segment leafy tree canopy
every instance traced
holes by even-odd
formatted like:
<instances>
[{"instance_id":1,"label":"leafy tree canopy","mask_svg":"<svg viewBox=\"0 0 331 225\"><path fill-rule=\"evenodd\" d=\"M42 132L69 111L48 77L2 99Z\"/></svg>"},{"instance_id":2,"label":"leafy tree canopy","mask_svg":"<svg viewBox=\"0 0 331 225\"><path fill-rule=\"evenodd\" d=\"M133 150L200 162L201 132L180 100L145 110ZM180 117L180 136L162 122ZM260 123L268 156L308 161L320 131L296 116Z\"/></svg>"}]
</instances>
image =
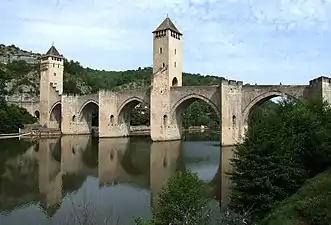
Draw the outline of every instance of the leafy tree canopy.
<instances>
[{"instance_id":1,"label":"leafy tree canopy","mask_svg":"<svg viewBox=\"0 0 331 225\"><path fill-rule=\"evenodd\" d=\"M233 158L231 162L233 169L231 178L234 185L232 192L230 205L233 209L237 210L254 208L253 217L257 219L261 218L279 202L296 192L306 180L323 171L331 165L331 140L330 136L331 128L331 110L327 104L318 99L313 99L306 102L300 102L293 100L285 100L272 110L259 114L259 120L250 124L243 143L236 146Z\"/></svg>"}]
</instances>

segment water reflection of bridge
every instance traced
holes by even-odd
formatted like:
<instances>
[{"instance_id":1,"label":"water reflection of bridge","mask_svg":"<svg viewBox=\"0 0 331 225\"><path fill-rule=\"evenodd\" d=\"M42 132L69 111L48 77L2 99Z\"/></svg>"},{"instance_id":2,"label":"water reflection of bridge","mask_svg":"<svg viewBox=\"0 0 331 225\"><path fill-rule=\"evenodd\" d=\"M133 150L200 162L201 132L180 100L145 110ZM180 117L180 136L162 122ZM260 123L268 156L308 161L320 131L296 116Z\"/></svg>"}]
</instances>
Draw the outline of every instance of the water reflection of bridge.
<instances>
[{"instance_id":1,"label":"water reflection of bridge","mask_svg":"<svg viewBox=\"0 0 331 225\"><path fill-rule=\"evenodd\" d=\"M88 136L65 136L60 139L41 139L24 153L15 159L7 162L6 170L2 177L6 176L10 180L15 181L17 174L26 178L30 177L28 182L38 184L38 190L32 190L34 185L30 184L23 195L18 197L15 204L8 205L2 202L2 206L10 206L3 210L10 210L28 202L38 202L51 217L60 206L64 196L71 192L79 189L84 182L87 176L99 177L99 186L115 185L121 183L131 184L140 188L151 190L151 204L155 203L157 194L164 185L166 181L175 171L185 169L181 148L181 141L163 142L153 142L146 146L146 143L133 141L128 138L94 139ZM214 177L206 186L210 194L220 199L220 195L227 194L227 187L221 189L221 180L228 180L224 174L220 175L220 167ZM7 194L0 199L5 202L9 198L15 198L17 193L11 197ZM12 173L15 166L18 171ZM11 185L15 185L14 181Z\"/></svg>"}]
</instances>

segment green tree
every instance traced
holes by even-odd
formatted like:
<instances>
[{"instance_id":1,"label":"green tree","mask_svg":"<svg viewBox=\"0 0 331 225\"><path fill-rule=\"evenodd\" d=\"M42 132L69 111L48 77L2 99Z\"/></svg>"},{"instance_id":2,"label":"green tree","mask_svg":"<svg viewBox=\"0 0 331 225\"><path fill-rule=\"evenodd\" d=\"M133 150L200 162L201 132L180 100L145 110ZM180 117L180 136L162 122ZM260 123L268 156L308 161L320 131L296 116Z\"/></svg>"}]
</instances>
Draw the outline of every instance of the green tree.
<instances>
[{"instance_id":1,"label":"green tree","mask_svg":"<svg viewBox=\"0 0 331 225\"><path fill-rule=\"evenodd\" d=\"M24 109L14 105L8 105L5 100L4 96L8 93L6 89L6 83L7 79L5 71L4 72L1 68L0 70L0 119L1 117L0 124L0 133L7 133L18 132L18 128L23 128L21 127L25 124L32 123L36 122L36 118L29 114L26 109Z\"/></svg>"},{"instance_id":2,"label":"green tree","mask_svg":"<svg viewBox=\"0 0 331 225\"><path fill-rule=\"evenodd\" d=\"M314 99L310 101L301 103L293 100L286 100L282 102L273 110L260 114L259 122L251 123L246 135L242 144L238 144L235 149L234 158L230 161L233 169L230 175L234 185L231 196L230 207L238 211L242 209L247 210L254 206L253 218L258 219L262 217L279 202L296 192L306 180L325 170L331 163L331 143L330 139L331 125L331 112L327 104L318 99Z\"/></svg>"}]
</instances>

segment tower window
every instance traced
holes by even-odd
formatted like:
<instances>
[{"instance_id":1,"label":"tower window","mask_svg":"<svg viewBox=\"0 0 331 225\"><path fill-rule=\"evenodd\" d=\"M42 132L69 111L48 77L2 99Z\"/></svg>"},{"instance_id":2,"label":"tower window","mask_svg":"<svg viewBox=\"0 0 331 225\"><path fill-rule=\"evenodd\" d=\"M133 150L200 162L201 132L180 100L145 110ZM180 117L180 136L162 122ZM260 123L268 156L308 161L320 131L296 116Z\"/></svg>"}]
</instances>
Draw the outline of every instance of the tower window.
<instances>
[{"instance_id":1,"label":"tower window","mask_svg":"<svg viewBox=\"0 0 331 225\"><path fill-rule=\"evenodd\" d=\"M176 49L174 49L174 53L176 56Z\"/></svg>"},{"instance_id":2,"label":"tower window","mask_svg":"<svg viewBox=\"0 0 331 225\"><path fill-rule=\"evenodd\" d=\"M55 63L53 63L53 67L55 67Z\"/></svg>"},{"instance_id":3,"label":"tower window","mask_svg":"<svg viewBox=\"0 0 331 225\"><path fill-rule=\"evenodd\" d=\"M165 67L165 63L162 63L162 67L164 68Z\"/></svg>"},{"instance_id":4,"label":"tower window","mask_svg":"<svg viewBox=\"0 0 331 225\"><path fill-rule=\"evenodd\" d=\"M162 54L162 50L164 49L160 48L159 50L160 54Z\"/></svg>"},{"instance_id":5,"label":"tower window","mask_svg":"<svg viewBox=\"0 0 331 225\"><path fill-rule=\"evenodd\" d=\"M174 62L174 66L176 69L176 62Z\"/></svg>"},{"instance_id":6,"label":"tower window","mask_svg":"<svg viewBox=\"0 0 331 225\"><path fill-rule=\"evenodd\" d=\"M165 114L163 117L163 125L166 126L168 118L167 114L166 116Z\"/></svg>"},{"instance_id":7,"label":"tower window","mask_svg":"<svg viewBox=\"0 0 331 225\"><path fill-rule=\"evenodd\" d=\"M56 73L54 73L54 76L56 76Z\"/></svg>"}]
</instances>

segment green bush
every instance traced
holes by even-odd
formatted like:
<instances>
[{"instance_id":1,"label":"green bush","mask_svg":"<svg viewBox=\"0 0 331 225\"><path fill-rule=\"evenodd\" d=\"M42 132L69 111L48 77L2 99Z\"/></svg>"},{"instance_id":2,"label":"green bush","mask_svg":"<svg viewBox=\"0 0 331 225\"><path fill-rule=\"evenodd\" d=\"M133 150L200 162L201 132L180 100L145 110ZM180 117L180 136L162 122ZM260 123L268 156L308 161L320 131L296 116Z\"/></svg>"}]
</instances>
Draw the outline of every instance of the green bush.
<instances>
[{"instance_id":1,"label":"green bush","mask_svg":"<svg viewBox=\"0 0 331 225\"><path fill-rule=\"evenodd\" d=\"M137 219L137 224L144 225L152 224L159 225L164 225L173 224L173 225L186 224L193 225L200 224L198 225L209 224L211 211L207 204L208 202L202 182L200 182L197 175L187 171L177 173L169 179L167 184L160 193L159 195L157 207L153 211L153 216L151 221L143 221L141 218Z\"/></svg>"},{"instance_id":2,"label":"green bush","mask_svg":"<svg viewBox=\"0 0 331 225\"><path fill-rule=\"evenodd\" d=\"M237 211L242 208L245 210L254 207L253 215L254 219L260 219L278 203L296 192L306 180L325 170L331 163L331 143L330 136L331 112L328 106L317 98L310 101L301 103L293 100L288 100L281 102L275 110L260 114L259 122L251 124L248 130L243 143L236 146L233 159L230 161L233 169L230 175L234 186L231 195L230 207Z\"/></svg>"},{"instance_id":3,"label":"green bush","mask_svg":"<svg viewBox=\"0 0 331 225\"><path fill-rule=\"evenodd\" d=\"M0 133L17 133L20 127L22 129L24 124L29 124L33 123L37 121L37 118L33 117L32 115L28 113L26 109L19 107L15 105L7 105L3 100L2 106L4 106L0 110L0 119L1 117L0 124ZM0 99L0 103L1 105L1 101Z\"/></svg>"}]
</instances>

